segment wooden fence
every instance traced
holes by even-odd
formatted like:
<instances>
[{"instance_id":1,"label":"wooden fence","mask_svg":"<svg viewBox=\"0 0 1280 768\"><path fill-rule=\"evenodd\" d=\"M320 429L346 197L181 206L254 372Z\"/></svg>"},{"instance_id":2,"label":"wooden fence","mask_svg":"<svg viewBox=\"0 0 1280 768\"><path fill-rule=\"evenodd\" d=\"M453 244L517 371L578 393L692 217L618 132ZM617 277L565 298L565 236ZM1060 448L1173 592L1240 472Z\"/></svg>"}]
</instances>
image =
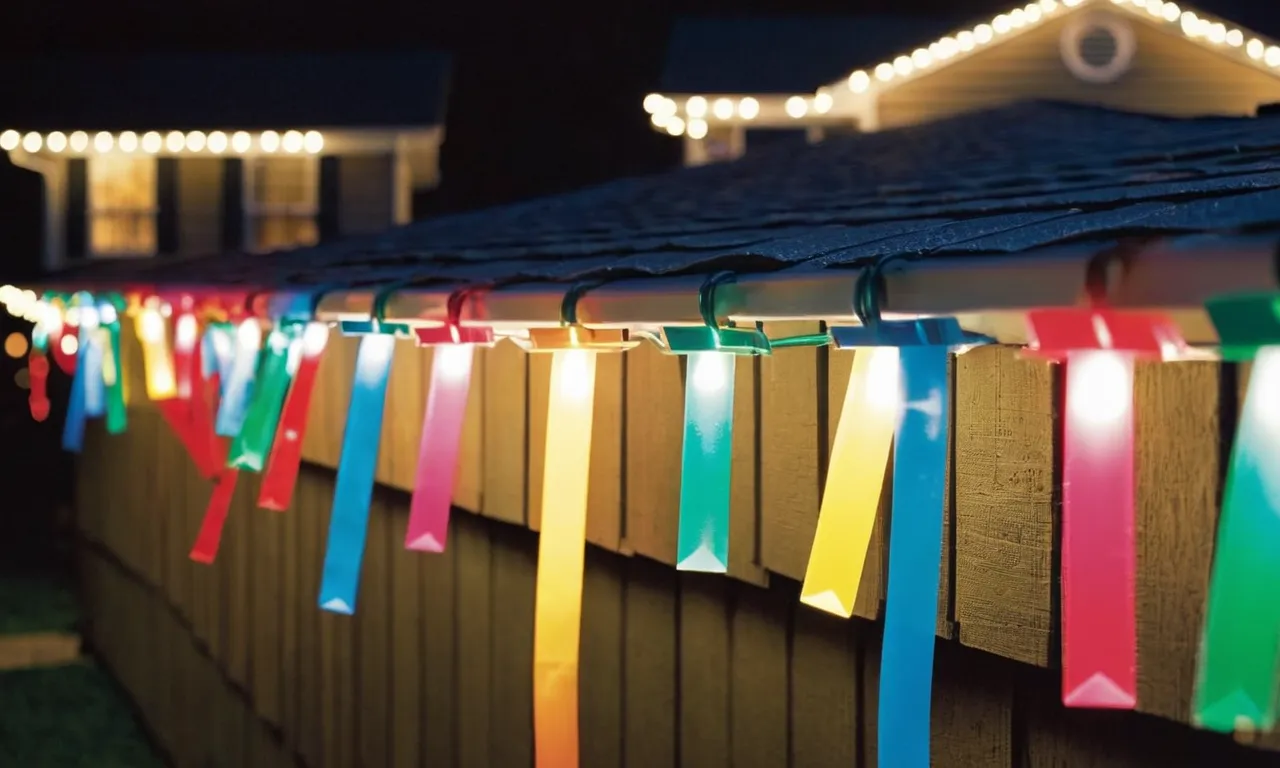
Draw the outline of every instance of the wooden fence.
<instances>
[{"instance_id":1,"label":"wooden fence","mask_svg":"<svg viewBox=\"0 0 1280 768\"><path fill-rule=\"evenodd\" d=\"M109 438L93 430L79 469L77 500L95 638L181 765L272 765L298 757L307 765L521 765L530 762L533 596L548 366L505 342L477 358L449 551L441 556L403 551L404 514L415 461L430 353L403 343L397 350L379 460L379 482L357 617L334 616L315 607L333 477L348 397L355 346L335 338L324 360L304 450L308 461L294 509L284 515L253 509L254 482L238 490L218 564L206 568L185 559L209 493L154 411L134 407L128 436ZM874 765L877 624L839 621L799 605L797 593L815 523L825 460L850 368L847 355L794 348L738 367L730 579L674 572L683 387L681 361L645 348L600 360L592 467L582 680L583 753L585 766ZM935 765L1181 765L1228 759L1241 766L1267 757L1224 739L1135 714L1062 712L1052 665L1056 662L1057 369L994 346L958 357L954 369L955 432L938 628L940 639L934 714ZM1201 363L1140 366L1137 378L1140 710L1178 721L1187 721L1214 528L1224 433L1234 421L1237 376L1232 367ZM856 613L874 620L882 609L884 540L878 534ZM139 365L125 362L135 400L140 399ZM801 322L770 328L771 335L812 330Z\"/></svg>"}]
</instances>

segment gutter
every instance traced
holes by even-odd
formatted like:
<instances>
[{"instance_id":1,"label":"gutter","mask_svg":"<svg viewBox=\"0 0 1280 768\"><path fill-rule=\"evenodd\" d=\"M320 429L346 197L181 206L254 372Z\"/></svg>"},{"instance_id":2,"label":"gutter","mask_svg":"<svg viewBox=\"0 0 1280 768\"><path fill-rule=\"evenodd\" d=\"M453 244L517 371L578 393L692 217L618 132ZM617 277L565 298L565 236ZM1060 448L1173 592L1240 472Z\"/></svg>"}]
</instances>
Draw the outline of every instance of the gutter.
<instances>
[{"instance_id":1,"label":"gutter","mask_svg":"<svg viewBox=\"0 0 1280 768\"><path fill-rule=\"evenodd\" d=\"M996 256L928 258L897 262L885 270L885 317L955 316L966 330L989 335L1001 343L1021 345L1028 342L1024 314L1032 309L1081 306L1086 292L1088 265L1105 243ZM1277 242L1266 238L1223 238L1211 240L1155 241L1133 253L1109 280L1107 305L1115 309L1163 311L1178 325L1190 345L1216 345L1219 341L1203 305L1211 298L1233 293L1276 291ZM735 322L820 321L846 325L858 323L853 310L854 286L860 270L801 267L744 276L716 290L717 315ZM665 326L703 324L697 302L703 275L680 277L629 278L590 289L579 300L578 319L588 326L653 331ZM492 326L500 335L520 335L528 329L560 326L562 300L570 283L528 282L475 293L465 300L460 317L464 324ZM127 283L121 281L72 283L42 286L50 290L113 290L175 297L181 295L251 306L258 315L311 314L315 294L304 290L163 284L141 287L145 278ZM449 296L462 284L396 289L386 301L386 321L423 325L445 320ZM360 320L369 318L378 288L327 290L316 305L315 318L323 321Z\"/></svg>"},{"instance_id":2,"label":"gutter","mask_svg":"<svg viewBox=\"0 0 1280 768\"><path fill-rule=\"evenodd\" d=\"M55 270L60 266L63 240L63 213L62 200L64 177L63 169L58 161L29 153L20 149L15 149L8 153L10 161L14 166L39 174L42 178L44 205L42 217L44 230L42 261L42 267L47 271Z\"/></svg>"}]
</instances>

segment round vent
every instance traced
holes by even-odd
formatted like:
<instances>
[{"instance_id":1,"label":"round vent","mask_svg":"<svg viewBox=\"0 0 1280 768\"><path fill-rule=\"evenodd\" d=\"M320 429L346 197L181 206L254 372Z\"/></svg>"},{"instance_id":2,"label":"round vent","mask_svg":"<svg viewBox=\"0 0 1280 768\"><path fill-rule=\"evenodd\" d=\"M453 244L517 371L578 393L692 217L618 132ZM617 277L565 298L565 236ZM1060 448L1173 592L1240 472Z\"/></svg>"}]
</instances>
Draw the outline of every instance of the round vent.
<instances>
[{"instance_id":1,"label":"round vent","mask_svg":"<svg viewBox=\"0 0 1280 768\"><path fill-rule=\"evenodd\" d=\"M1064 28L1060 43L1062 58L1067 67L1077 78L1090 83L1110 83L1122 76L1129 68L1135 53L1136 46L1132 29L1126 21L1107 14L1084 16L1074 20Z\"/></svg>"}]
</instances>

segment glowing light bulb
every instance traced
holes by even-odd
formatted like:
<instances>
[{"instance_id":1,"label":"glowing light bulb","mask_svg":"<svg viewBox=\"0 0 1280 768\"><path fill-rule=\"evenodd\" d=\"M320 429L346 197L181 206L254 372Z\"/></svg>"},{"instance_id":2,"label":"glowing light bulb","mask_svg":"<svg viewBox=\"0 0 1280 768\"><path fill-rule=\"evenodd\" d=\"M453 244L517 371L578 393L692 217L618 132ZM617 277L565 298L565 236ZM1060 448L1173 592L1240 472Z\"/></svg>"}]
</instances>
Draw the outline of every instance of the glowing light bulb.
<instances>
[{"instance_id":1,"label":"glowing light bulb","mask_svg":"<svg viewBox=\"0 0 1280 768\"><path fill-rule=\"evenodd\" d=\"M203 151L207 144L207 137L202 131L192 131L186 135L185 143L188 150L194 152L199 152Z\"/></svg>"},{"instance_id":2,"label":"glowing light bulb","mask_svg":"<svg viewBox=\"0 0 1280 768\"><path fill-rule=\"evenodd\" d=\"M973 33L974 41L978 44L986 44L992 41L994 37L994 30L992 26L987 24L979 24L974 28Z\"/></svg>"},{"instance_id":3,"label":"glowing light bulb","mask_svg":"<svg viewBox=\"0 0 1280 768\"><path fill-rule=\"evenodd\" d=\"M179 317L175 323L174 344L176 348L188 351L194 348L197 340L198 332L197 323L195 317L189 314L184 314Z\"/></svg>"},{"instance_id":4,"label":"glowing light bulb","mask_svg":"<svg viewBox=\"0 0 1280 768\"><path fill-rule=\"evenodd\" d=\"M318 154L324 149L325 143L323 135L320 132L312 130L305 133L304 138L304 148L307 153L312 154Z\"/></svg>"},{"instance_id":5,"label":"glowing light bulb","mask_svg":"<svg viewBox=\"0 0 1280 768\"><path fill-rule=\"evenodd\" d=\"M60 132L54 132L49 134L46 140L46 145L51 152L60 153L66 149L68 142L66 135Z\"/></svg>"},{"instance_id":6,"label":"glowing light bulb","mask_svg":"<svg viewBox=\"0 0 1280 768\"><path fill-rule=\"evenodd\" d=\"M653 114L657 112L662 108L665 98L661 94L651 93L644 98L643 107L647 113Z\"/></svg>"},{"instance_id":7,"label":"glowing light bulb","mask_svg":"<svg viewBox=\"0 0 1280 768\"><path fill-rule=\"evenodd\" d=\"M1237 48L1242 46L1244 40L1242 31L1238 29L1230 29L1225 36L1225 41L1229 46Z\"/></svg>"},{"instance_id":8,"label":"glowing light bulb","mask_svg":"<svg viewBox=\"0 0 1280 768\"><path fill-rule=\"evenodd\" d=\"M738 113L740 117L746 120L751 120L758 116L760 107L759 103L754 97L745 97L738 102Z\"/></svg>"},{"instance_id":9,"label":"glowing light bulb","mask_svg":"<svg viewBox=\"0 0 1280 768\"><path fill-rule=\"evenodd\" d=\"M870 85L870 77L865 71L859 70L851 74L848 80L848 85L851 91L855 93L863 93L867 91Z\"/></svg>"},{"instance_id":10,"label":"glowing light bulb","mask_svg":"<svg viewBox=\"0 0 1280 768\"><path fill-rule=\"evenodd\" d=\"M63 335L59 343L60 348L63 354L68 356L72 356L76 355L79 349L79 345L77 337L72 335Z\"/></svg>"},{"instance_id":11,"label":"glowing light bulb","mask_svg":"<svg viewBox=\"0 0 1280 768\"><path fill-rule=\"evenodd\" d=\"M702 96L693 96L686 101L685 108L686 116L694 118L703 118L707 114L708 104L706 98Z\"/></svg>"},{"instance_id":12,"label":"glowing light bulb","mask_svg":"<svg viewBox=\"0 0 1280 768\"><path fill-rule=\"evenodd\" d=\"M282 140L282 147L286 153L295 154L302 151L304 144L304 138L301 132L292 130L285 133Z\"/></svg>"},{"instance_id":13,"label":"glowing light bulb","mask_svg":"<svg viewBox=\"0 0 1280 768\"><path fill-rule=\"evenodd\" d=\"M244 154L250 150L252 142L251 136L246 132L235 132L231 139L231 148L238 154Z\"/></svg>"},{"instance_id":14,"label":"glowing light bulb","mask_svg":"<svg viewBox=\"0 0 1280 768\"><path fill-rule=\"evenodd\" d=\"M665 128L668 134L672 136L679 136L683 134L685 129L685 124L682 118L671 116L666 123Z\"/></svg>"},{"instance_id":15,"label":"glowing light bulb","mask_svg":"<svg viewBox=\"0 0 1280 768\"><path fill-rule=\"evenodd\" d=\"M453 345L447 344L434 347L433 366L440 366L442 374L451 380L457 380L469 375L472 368L473 353L471 347L464 345Z\"/></svg>"},{"instance_id":16,"label":"glowing light bulb","mask_svg":"<svg viewBox=\"0 0 1280 768\"><path fill-rule=\"evenodd\" d=\"M797 96L792 96L786 100L784 107L785 111L791 118L796 119L804 117L808 110L808 103L803 97Z\"/></svg>"},{"instance_id":17,"label":"glowing light bulb","mask_svg":"<svg viewBox=\"0 0 1280 768\"><path fill-rule=\"evenodd\" d=\"M559 391L561 396L575 401L582 400L593 393L594 375L594 360L589 357L594 353L579 349L570 349L562 352L563 358L563 366Z\"/></svg>"},{"instance_id":18,"label":"glowing light bulb","mask_svg":"<svg viewBox=\"0 0 1280 768\"><path fill-rule=\"evenodd\" d=\"M874 70L875 77L882 82L887 82L893 79L895 75L895 72L892 64L888 63L880 63Z\"/></svg>"},{"instance_id":19,"label":"glowing light bulb","mask_svg":"<svg viewBox=\"0 0 1280 768\"><path fill-rule=\"evenodd\" d=\"M1013 27L1011 20L1008 15L1002 14L995 17L992 22L991 26L994 32L1002 35L1008 33Z\"/></svg>"},{"instance_id":20,"label":"glowing light bulb","mask_svg":"<svg viewBox=\"0 0 1280 768\"><path fill-rule=\"evenodd\" d=\"M830 93L824 92L820 92L813 97L813 109L820 114L826 114L831 110L834 104L834 100Z\"/></svg>"},{"instance_id":21,"label":"glowing light bulb","mask_svg":"<svg viewBox=\"0 0 1280 768\"><path fill-rule=\"evenodd\" d=\"M281 140L280 134L274 131L267 131L262 133L259 139L259 146L264 152L273 153L279 149Z\"/></svg>"},{"instance_id":22,"label":"glowing light bulb","mask_svg":"<svg viewBox=\"0 0 1280 768\"><path fill-rule=\"evenodd\" d=\"M227 150L229 142L226 134L219 131L215 131L209 135L207 144L209 151L215 154L222 154Z\"/></svg>"},{"instance_id":23,"label":"glowing light bulb","mask_svg":"<svg viewBox=\"0 0 1280 768\"><path fill-rule=\"evenodd\" d=\"M702 119L692 119L687 122L686 131L688 136L693 139L698 140L705 138L708 133L708 125L706 121Z\"/></svg>"},{"instance_id":24,"label":"glowing light bulb","mask_svg":"<svg viewBox=\"0 0 1280 768\"><path fill-rule=\"evenodd\" d=\"M23 150L29 153L34 153L39 152L43 144L41 134L32 132L25 135L22 141L22 146Z\"/></svg>"},{"instance_id":25,"label":"glowing light bulb","mask_svg":"<svg viewBox=\"0 0 1280 768\"><path fill-rule=\"evenodd\" d=\"M933 62L933 57L926 49L916 49L911 55L912 64L917 68L928 68Z\"/></svg>"},{"instance_id":26,"label":"glowing light bulb","mask_svg":"<svg viewBox=\"0 0 1280 768\"><path fill-rule=\"evenodd\" d=\"M177 153L184 150L186 143L186 135L179 131L172 131L165 137L165 148L172 153Z\"/></svg>"},{"instance_id":27,"label":"glowing light bulb","mask_svg":"<svg viewBox=\"0 0 1280 768\"><path fill-rule=\"evenodd\" d=\"M114 137L108 132L103 131L95 134L93 141L94 150L99 153L108 153L114 148Z\"/></svg>"},{"instance_id":28,"label":"glowing light bulb","mask_svg":"<svg viewBox=\"0 0 1280 768\"><path fill-rule=\"evenodd\" d=\"M914 65L910 57L903 55L894 59L893 64L893 68L896 74L902 76L909 76L914 70Z\"/></svg>"},{"instance_id":29,"label":"glowing light bulb","mask_svg":"<svg viewBox=\"0 0 1280 768\"><path fill-rule=\"evenodd\" d=\"M120 134L118 138L117 145L122 152L129 153L135 152L139 146L139 138L135 132L127 131Z\"/></svg>"},{"instance_id":30,"label":"glowing light bulb","mask_svg":"<svg viewBox=\"0 0 1280 768\"><path fill-rule=\"evenodd\" d=\"M148 132L143 135L141 145L144 152L148 154L157 154L163 147L163 140L161 136L158 132Z\"/></svg>"},{"instance_id":31,"label":"glowing light bulb","mask_svg":"<svg viewBox=\"0 0 1280 768\"><path fill-rule=\"evenodd\" d=\"M672 116L664 114L655 114L650 115L651 124L656 128L663 129L672 118Z\"/></svg>"},{"instance_id":32,"label":"glowing light bulb","mask_svg":"<svg viewBox=\"0 0 1280 768\"><path fill-rule=\"evenodd\" d=\"M724 390L728 383L728 377L724 363L725 353L701 353L690 356L693 366L693 380L695 388L700 392L706 394L714 394Z\"/></svg>"},{"instance_id":33,"label":"glowing light bulb","mask_svg":"<svg viewBox=\"0 0 1280 768\"><path fill-rule=\"evenodd\" d=\"M1246 46L1246 52L1249 57L1255 60L1259 60L1263 58L1265 51L1265 45L1261 40L1254 38L1249 40Z\"/></svg>"},{"instance_id":34,"label":"glowing light bulb","mask_svg":"<svg viewBox=\"0 0 1280 768\"><path fill-rule=\"evenodd\" d=\"M152 309L146 309L139 316L139 334L142 341L147 344L161 342L164 338L164 322L159 313Z\"/></svg>"},{"instance_id":35,"label":"glowing light bulb","mask_svg":"<svg viewBox=\"0 0 1280 768\"><path fill-rule=\"evenodd\" d=\"M9 151L15 150L21 145L22 137L16 130L7 130L0 134L0 150Z\"/></svg>"},{"instance_id":36,"label":"glowing light bulb","mask_svg":"<svg viewBox=\"0 0 1280 768\"><path fill-rule=\"evenodd\" d=\"M1266 50L1264 58L1265 63L1271 67L1280 67L1280 47L1274 46L1269 46Z\"/></svg>"}]
</instances>

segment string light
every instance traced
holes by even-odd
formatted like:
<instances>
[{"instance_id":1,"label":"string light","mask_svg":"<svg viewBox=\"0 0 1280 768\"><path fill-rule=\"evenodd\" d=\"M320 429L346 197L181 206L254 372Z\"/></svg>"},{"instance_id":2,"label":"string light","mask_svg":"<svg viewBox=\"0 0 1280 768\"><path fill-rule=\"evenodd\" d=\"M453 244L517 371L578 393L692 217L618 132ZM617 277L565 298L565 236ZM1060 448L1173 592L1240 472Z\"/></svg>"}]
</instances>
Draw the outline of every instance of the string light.
<instances>
[{"instance_id":1,"label":"string light","mask_svg":"<svg viewBox=\"0 0 1280 768\"><path fill-rule=\"evenodd\" d=\"M84 131L71 132L54 131L44 135L38 132L22 133L11 128L0 132L0 151L22 150L31 154L45 150L56 154L68 151L77 154L93 152L101 155L115 151L131 153L141 150L149 155L165 151L171 154L188 153L202 153L223 154L229 149L239 154L251 152L254 136L241 130L229 135L221 130L207 133L198 130L187 132L173 130L163 135L152 130L141 135L133 131L125 131L118 134L102 131L91 134ZM280 149L290 153L320 154L325 146L325 136L319 131L291 130L282 135L271 130L259 135L258 142L264 152L274 152ZM729 102L728 116L732 116L732 102Z\"/></svg>"},{"instance_id":2,"label":"string light","mask_svg":"<svg viewBox=\"0 0 1280 768\"><path fill-rule=\"evenodd\" d=\"M139 139L136 133L131 131L127 131L119 135L117 143L120 150L127 153L131 153L137 150L139 145Z\"/></svg>"},{"instance_id":3,"label":"string light","mask_svg":"<svg viewBox=\"0 0 1280 768\"><path fill-rule=\"evenodd\" d=\"M49 150L54 153L60 153L66 149L68 142L66 135L60 132L53 132L48 135L46 139L46 145Z\"/></svg>"},{"instance_id":4,"label":"string light","mask_svg":"<svg viewBox=\"0 0 1280 768\"><path fill-rule=\"evenodd\" d=\"M740 117L746 120L753 120L758 116L760 108L759 102L754 97L746 97L741 99L738 105L738 112Z\"/></svg>"},{"instance_id":5,"label":"string light","mask_svg":"<svg viewBox=\"0 0 1280 768\"><path fill-rule=\"evenodd\" d=\"M0 150L8 151L12 151L16 149L20 146L22 139L21 134L14 130L6 130L0 134Z\"/></svg>"}]
</instances>

